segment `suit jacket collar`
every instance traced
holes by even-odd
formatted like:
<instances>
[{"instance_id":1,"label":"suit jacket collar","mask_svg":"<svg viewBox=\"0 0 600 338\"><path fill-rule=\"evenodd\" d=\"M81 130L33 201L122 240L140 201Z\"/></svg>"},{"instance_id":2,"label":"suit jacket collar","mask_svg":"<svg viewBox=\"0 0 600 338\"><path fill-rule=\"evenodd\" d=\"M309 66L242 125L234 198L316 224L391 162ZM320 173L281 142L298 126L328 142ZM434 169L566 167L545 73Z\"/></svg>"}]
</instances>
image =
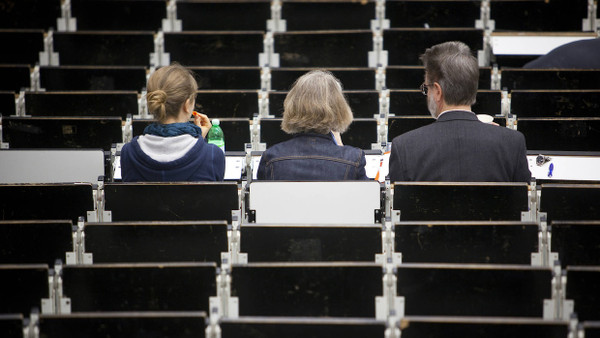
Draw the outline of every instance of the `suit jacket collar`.
<instances>
[{"instance_id":1,"label":"suit jacket collar","mask_svg":"<svg viewBox=\"0 0 600 338\"><path fill-rule=\"evenodd\" d=\"M437 120L437 121L442 122L454 120L469 120L478 121L478 119L474 112L462 110L454 110L452 111L448 111L441 115Z\"/></svg>"}]
</instances>

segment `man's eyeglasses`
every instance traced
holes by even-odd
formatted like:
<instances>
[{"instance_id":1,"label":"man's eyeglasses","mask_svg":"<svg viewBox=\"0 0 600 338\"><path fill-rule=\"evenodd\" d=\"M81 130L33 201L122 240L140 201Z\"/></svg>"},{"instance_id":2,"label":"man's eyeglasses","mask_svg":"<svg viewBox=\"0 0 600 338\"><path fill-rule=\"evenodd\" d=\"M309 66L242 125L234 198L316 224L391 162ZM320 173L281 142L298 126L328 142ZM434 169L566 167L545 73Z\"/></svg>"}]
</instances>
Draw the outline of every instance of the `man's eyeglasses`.
<instances>
[{"instance_id":1,"label":"man's eyeglasses","mask_svg":"<svg viewBox=\"0 0 600 338\"><path fill-rule=\"evenodd\" d=\"M433 86L433 84L427 84L423 83L420 87L420 89L423 95L427 96L428 92L428 86Z\"/></svg>"}]
</instances>

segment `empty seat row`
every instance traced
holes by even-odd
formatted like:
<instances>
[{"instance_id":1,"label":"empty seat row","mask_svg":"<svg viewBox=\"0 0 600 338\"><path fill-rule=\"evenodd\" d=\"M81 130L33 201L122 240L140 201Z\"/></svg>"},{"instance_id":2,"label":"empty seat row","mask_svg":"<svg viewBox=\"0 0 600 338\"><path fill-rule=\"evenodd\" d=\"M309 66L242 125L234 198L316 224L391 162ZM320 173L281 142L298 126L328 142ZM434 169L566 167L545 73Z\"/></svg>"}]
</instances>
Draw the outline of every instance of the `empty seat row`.
<instances>
[{"instance_id":1,"label":"empty seat row","mask_svg":"<svg viewBox=\"0 0 600 338\"><path fill-rule=\"evenodd\" d=\"M70 265L61 266L59 270L49 269L47 265L0 265L0 274L8 284L2 291L4 299L0 313L20 313L28 316L33 308L39 308L43 314L66 313L143 311L219 311L222 318L232 318L253 316L298 317L339 317L387 319L390 311L398 311L400 318L406 316L446 316L515 317L556 319L548 316L543 303L553 301L552 269L546 268L512 265L402 264L392 270L374 263L338 262L334 263L263 263L235 264L221 271L214 263L161 263ZM600 267L566 267L566 269L565 301L572 302L579 321L597 320L600 314L595 304L600 294L596 286L600 276ZM384 283L390 276L396 278L393 283Z\"/></svg>"},{"instance_id":2,"label":"empty seat row","mask_svg":"<svg viewBox=\"0 0 600 338\"><path fill-rule=\"evenodd\" d=\"M174 6L159 0L132 1L128 0L113 1L99 0L70 0L67 13L63 13L59 0L49 1L29 0L13 4L0 12L2 28L38 28L47 29L51 27L85 30L154 30L171 27L162 23L169 18L176 23L175 28L186 30L267 30L267 20L273 19L271 1L256 0L240 2L212 3L208 1L178 0ZM492 1L488 3L468 1L405 1L388 0L383 3L385 11L382 17L388 19L390 27L474 27L482 18L481 13L482 7L489 11L488 18L494 22L487 27L498 30L543 31L581 31L583 27L582 20L590 16L587 1L580 0L575 3L547 2L540 0L518 1ZM339 29L368 28L372 19L378 17L376 1L354 2L328 2L283 0L275 4L275 11L281 19L286 21L285 27L289 30ZM62 27L57 27L59 17L72 19L71 26L62 22ZM340 13L332 18L341 18L333 21L330 13Z\"/></svg>"}]
</instances>

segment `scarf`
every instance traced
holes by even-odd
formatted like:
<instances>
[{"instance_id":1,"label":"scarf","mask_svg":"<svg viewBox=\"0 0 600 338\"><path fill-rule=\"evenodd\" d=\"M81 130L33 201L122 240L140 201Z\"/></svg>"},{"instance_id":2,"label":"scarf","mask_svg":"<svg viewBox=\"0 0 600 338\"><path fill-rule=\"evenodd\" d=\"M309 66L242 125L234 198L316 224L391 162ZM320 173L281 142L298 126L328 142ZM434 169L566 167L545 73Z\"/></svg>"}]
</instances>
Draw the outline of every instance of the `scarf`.
<instances>
[{"instance_id":1,"label":"scarf","mask_svg":"<svg viewBox=\"0 0 600 338\"><path fill-rule=\"evenodd\" d=\"M200 138L202 134L201 128L190 122L184 123L175 123L167 124L153 123L147 126L144 130L144 134L157 135L155 136L167 137L180 136L178 135L188 134L196 138Z\"/></svg>"}]
</instances>

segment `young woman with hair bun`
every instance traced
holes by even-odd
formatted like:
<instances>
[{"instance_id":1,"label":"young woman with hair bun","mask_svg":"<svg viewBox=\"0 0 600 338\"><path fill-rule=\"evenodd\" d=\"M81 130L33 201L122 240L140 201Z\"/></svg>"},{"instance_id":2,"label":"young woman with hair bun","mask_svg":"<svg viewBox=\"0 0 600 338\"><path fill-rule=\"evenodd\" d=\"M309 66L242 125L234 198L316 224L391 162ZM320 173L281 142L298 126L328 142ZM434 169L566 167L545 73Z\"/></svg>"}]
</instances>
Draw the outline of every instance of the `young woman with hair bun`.
<instances>
[{"instance_id":1,"label":"young woman with hair bun","mask_svg":"<svg viewBox=\"0 0 600 338\"><path fill-rule=\"evenodd\" d=\"M211 127L210 119L204 114L194 114L195 100L197 89L197 84L192 72L178 64L173 64L158 69L148 79L146 100L149 112L154 116L156 122L145 128L144 134L133 138L131 142L124 145L121 151L121 164L122 178L124 182L201 181L223 181L225 165L225 157L223 151L218 147L203 140ZM189 121L193 115L193 124Z\"/></svg>"}]
</instances>

